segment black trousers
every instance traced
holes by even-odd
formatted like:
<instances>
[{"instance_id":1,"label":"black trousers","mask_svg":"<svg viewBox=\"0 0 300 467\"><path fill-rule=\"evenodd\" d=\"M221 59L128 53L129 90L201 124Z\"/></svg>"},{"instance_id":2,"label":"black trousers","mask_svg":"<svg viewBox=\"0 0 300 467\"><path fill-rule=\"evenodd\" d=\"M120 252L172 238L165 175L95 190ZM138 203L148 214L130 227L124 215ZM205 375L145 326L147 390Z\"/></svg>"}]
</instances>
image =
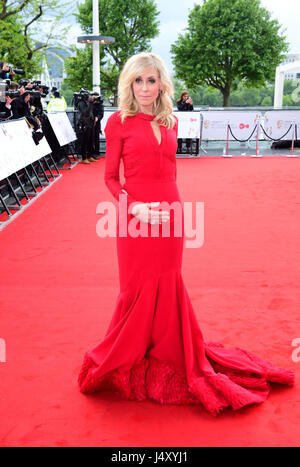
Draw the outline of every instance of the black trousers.
<instances>
[{"instance_id":1,"label":"black trousers","mask_svg":"<svg viewBox=\"0 0 300 467\"><path fill-rule=\"evenodd\" d=\"M92 156L93 150L93 127L84 127L79 131L80 147L80 151L83 160L88 158Z\"/></svg>"},{"instance_id":2,"label":"black trousers","mask_svg":"<svg viewBox=\"0 0 300 467\"><path fill-rule=\"evenodd\" d=\"M100 153L99 137L100 131L100 120L98 120L95 124L93 130L93 146L94 154L95 154L99 155Z\"/></svg>"}]
</instances>

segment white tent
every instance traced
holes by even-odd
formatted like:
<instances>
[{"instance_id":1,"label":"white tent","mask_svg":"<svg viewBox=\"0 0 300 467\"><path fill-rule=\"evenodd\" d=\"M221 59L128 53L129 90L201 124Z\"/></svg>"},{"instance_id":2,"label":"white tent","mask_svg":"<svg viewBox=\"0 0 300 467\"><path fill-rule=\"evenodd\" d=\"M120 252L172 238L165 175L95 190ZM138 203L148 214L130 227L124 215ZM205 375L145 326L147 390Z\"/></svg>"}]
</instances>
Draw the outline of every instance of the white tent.
<instances>
[{"instance_id":1,"label":"white tent","mask_svg":"<svg viewBox=\"0 0 300 467\"><path fill-rule=\"evenodd\" d=\"M276 70L275 88L274 97L274 108L282 108L283 102L283 95L284 87L285 73L295 73L299 72L300 74L300 61L294 61L294 62L278 66Z\"/></svg>"}]
</instances>

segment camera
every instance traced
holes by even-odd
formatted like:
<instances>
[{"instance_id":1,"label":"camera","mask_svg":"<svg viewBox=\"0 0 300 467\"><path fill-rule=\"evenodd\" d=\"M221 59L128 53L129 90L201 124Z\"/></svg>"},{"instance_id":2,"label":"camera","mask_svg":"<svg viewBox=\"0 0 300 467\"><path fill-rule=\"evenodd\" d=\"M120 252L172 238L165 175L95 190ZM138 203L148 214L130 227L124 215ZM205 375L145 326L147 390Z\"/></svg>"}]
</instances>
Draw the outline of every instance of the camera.
<instances>
[{"instance_id":1,"label":"camera","mask_svg":"<svg viewBox=\"0 0 300 467\"><path fill-rule=\"evenodd\" d=\"M86 102L88 101L90 96L91 96L90 92L87 90L82 88L79 92L75 92L73 93L73 97L74 109L77 109L78 105L79 102L82 101Z\"/></svg>"},{"instance_id":2,"label":"camera","mask_svg":"<svg viewBox=\"0 0 300 467\"><path fill-rule=\"evenodd\" d=\"M0 101L4 102L6 96L11 97L9 98L13 99L17 97L20 96L20 91L18 90L10 89L9 86L11 82L10 80L0 80Z\"/></svg>"},{"instance_id":3,"label":"camera","mask_svg":"<svg viewBox=\"0 0 300 467\"><path fill-rule=\"evenodd\" d=\"M25 73L26 72L22 69L17 68L13 68L13 65L8 65L9 67L8 73L10 73L14 72L16 74L20 75L24 75Z\"/></svg>"},{"instance_id":4,"label":"camera","mask_svg":"<svg viewBox=\"0 0 300 467\"><path fill-rule=\"evenodd\" d=\"M44 98L49 94L49 87L45 85L39 85L38 87L44 91L41 93L41 97Z\"/></svg>"},{"instance_id":5,"label":"camera","mask_svg":"<svg viewBox=\"0 0 300 467\"><path fill-rule=\"evenodd\" d=\"M26 89L26 91L29 95L30 94L31 97L35 97L40 98L41 96L41 94L39 90L30 89Z\"/></svg>"},{"instance_id":6,"label":"camera","mask_svg":"<svg viewBox=\"0 0 300 467\"><path fill-rule=\"evenodd\" d=\"M28 79L20 79L18 83L20 87L22 86L26 87L30 82L30 80Z\"/></svg>"},{"instance_id":7,"label":"camera","mask_svg":"<svg viewBox=\"0 0 300 467\"><path fill-rule=\"evenodd\" d=\"M20 96L21 95L19 90L15 90L7 89L6 92L6 96L11 97L9 98L13 99Z\"/></svg>"},{"instance_id":8,"label":"camera","mask_svg":"<svg viewBox=\"0 0 300 467\"><path fill-rule=\"evenodd\" d=\"M94 103L98 103L103 104L103 100L102 100L101 96L92 94L93 98L94 98L93 101Z\"/></svg>"}]
</instances>

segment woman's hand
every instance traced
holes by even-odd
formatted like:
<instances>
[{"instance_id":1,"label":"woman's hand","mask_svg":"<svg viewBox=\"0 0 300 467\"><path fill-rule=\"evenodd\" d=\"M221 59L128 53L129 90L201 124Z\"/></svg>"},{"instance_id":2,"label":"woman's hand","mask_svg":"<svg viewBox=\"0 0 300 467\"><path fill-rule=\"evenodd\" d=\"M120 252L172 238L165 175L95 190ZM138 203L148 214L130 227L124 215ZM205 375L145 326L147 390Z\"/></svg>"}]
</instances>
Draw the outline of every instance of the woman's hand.
<instances>
[{"instance_id":1,"label":"woman's hand","mask_svg":"<svg viewBox=\"0 0 300 467\"><path fill-rule=\"evenodd\" d=\"M160 202L150 202L148 203L141 203L135 204L131 210L131 214L138 218L142 222L153 224L161 224L162 222L166 222L170 220L170 215L168 211L162 211L154 210L153 208L160 206Z\"/></svg>"}]
</instances>

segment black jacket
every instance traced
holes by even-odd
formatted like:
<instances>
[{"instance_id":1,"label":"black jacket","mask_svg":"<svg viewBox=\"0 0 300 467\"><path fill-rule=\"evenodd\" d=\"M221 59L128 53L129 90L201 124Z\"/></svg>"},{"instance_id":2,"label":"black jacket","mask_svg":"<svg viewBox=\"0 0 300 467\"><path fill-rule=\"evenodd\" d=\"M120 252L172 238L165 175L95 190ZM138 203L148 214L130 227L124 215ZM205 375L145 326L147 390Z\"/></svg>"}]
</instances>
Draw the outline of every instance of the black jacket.
<instances>
[{"instance_id":1,"label":"black jacket","mask_svg":"<svg viewBox=\"0 0 300 467\"><path fill-rule=\"evenodd\" d=\"M93 113L94 117L97 117L100 121L103 118L104 114L104 108L103 103L98 102L94 102L96 103L93 103Z\"/></svg>"},{"instance_id":2,"label":"black jacket","mask_svg":"<svg viewBox=\"0 0 300 467\"><path fill-rule=\"evenodd\" d=\"M13 100L11 104L11 108L13 116L12 118L15 119L26 117L28 121L32 124L35 130L39 129L39 126L37 122L30 112L30 106L29 102L25 103L25 98L27 94L25 91L25 93Z\"/></svg>"},{"instance_id":3,"label":"black jacket","mask_svg":"<svg viewBox=\"0 0 300 467\"><path fill-rule=\"evenodd\" d=\"M180 111L193 111L194 109L192 104L187 103L183 101L178 101L177 104L177 109Z\"/></svg>"},{"instance_id":4,"label":"black jacket","mask_svg":"<svg viewBox=\"0 0 300 467\"><path fill-rule=\"evenodd\" d=\"M12 82L13 80L14 75L4 70L1 70L0 73L0 79L6 80L4 79L10 79Z\"/></svg>"},{"instance_id":5,"label":"black jacket","mask_svg":"<svg viewBox=\"0 0 300 467\"><path fill-rule=\"evenodd\" d=\"M5 117L3 118L8 119L12 116L12 110L7 108L5 102L0 102L0 111L1 113L5 113Z\"/></svg>"},{"instance_id":6,"label":"black jacket","mask_svg":"<svg viewBox=\"0 0 300 467\"><path fill-rule=\"evenodd\" d=\"M78 125L84 128L92 128L94 124L93 103L90 102L80 101L77 106L78 112Z\"/></svg>"},{"instance_id":7,"label":"black jacket","mask_svg":"<svg viewBox=\"0 0 300 467\"><path fill-rule=\"evenodd\" d=\"M30 104L25 102L25 98L27 94L26 93L14 99L11 104L11 107L13 115L13 119L16 119L24 117L31 117L30 110Z\"/></svg>"}]
</instances>

